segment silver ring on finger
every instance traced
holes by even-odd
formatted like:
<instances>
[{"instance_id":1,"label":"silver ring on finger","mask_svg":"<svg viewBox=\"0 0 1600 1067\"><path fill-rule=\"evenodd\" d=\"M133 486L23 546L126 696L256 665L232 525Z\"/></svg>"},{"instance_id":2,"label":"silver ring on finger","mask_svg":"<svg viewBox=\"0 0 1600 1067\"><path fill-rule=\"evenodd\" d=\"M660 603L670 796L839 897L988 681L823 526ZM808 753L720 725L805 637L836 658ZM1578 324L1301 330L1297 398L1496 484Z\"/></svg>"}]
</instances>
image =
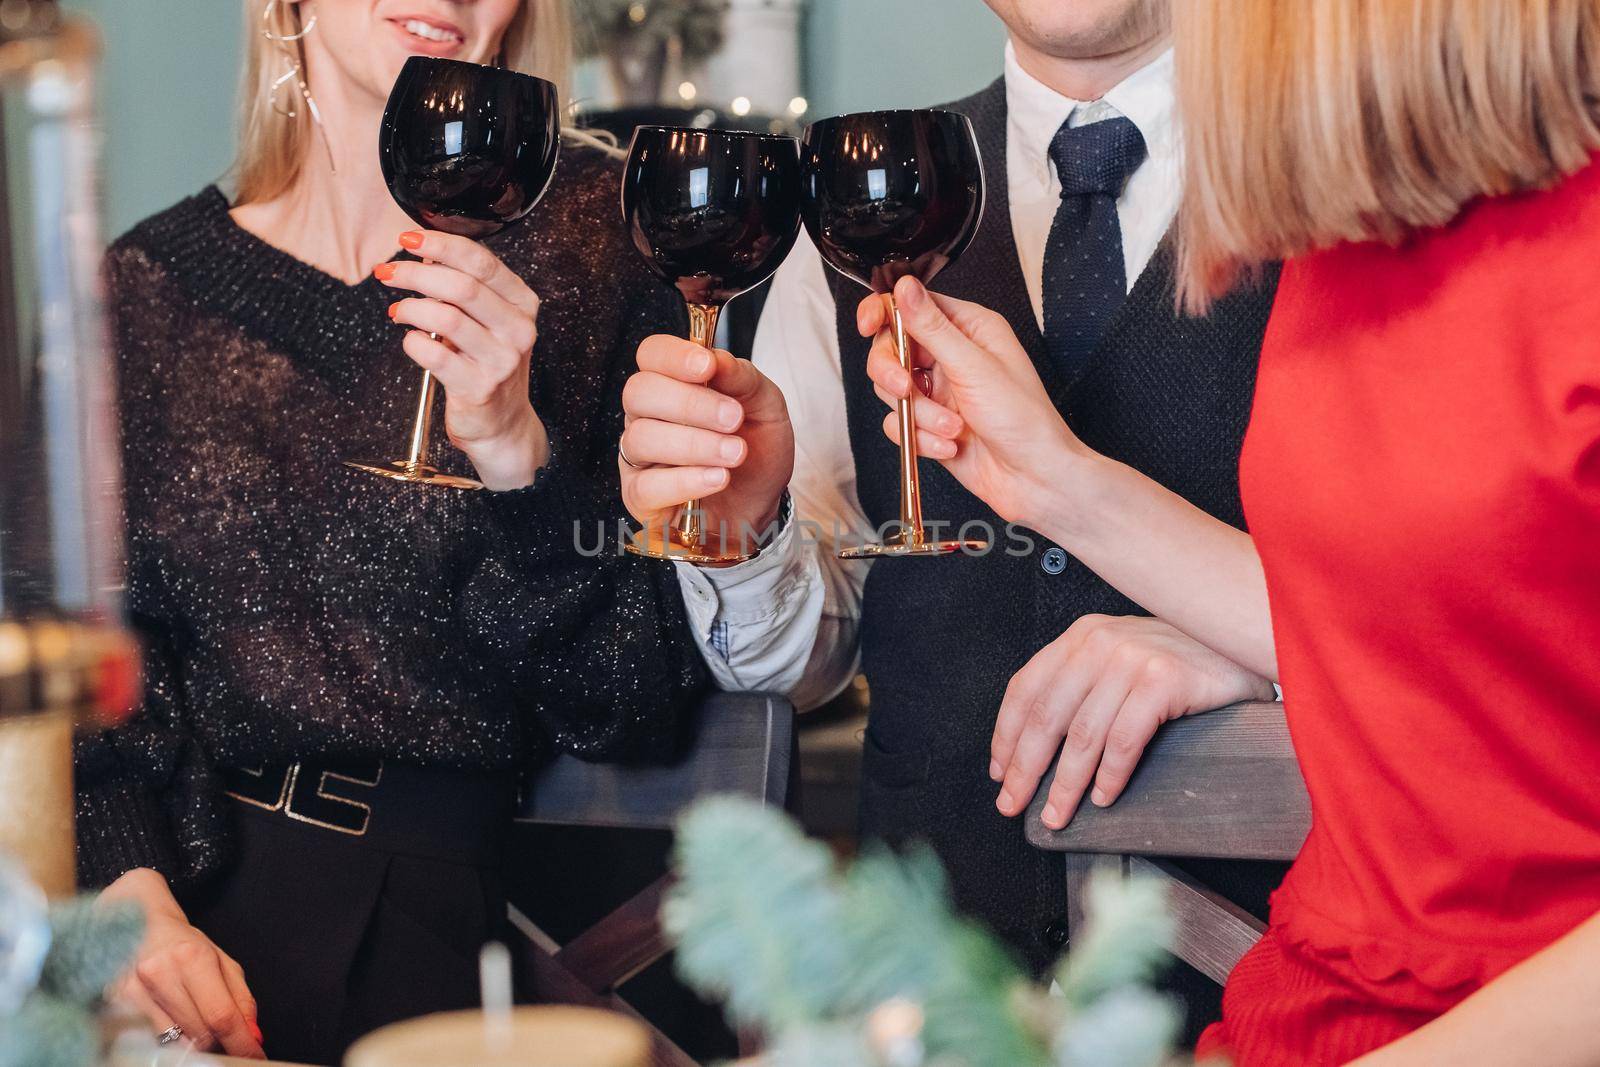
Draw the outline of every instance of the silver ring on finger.
<instances>
[{"instance_id":1,"label":"silver ring on finger","mask_svg":"<svg viewBox=\"0 0 1600 1067\"><path fill-rule=\"evenodd\" d=\"M653 465L647 464L640 464L631 460L626 453L620 440L618 446L618 454L622 461L630 468L641 471L648 469Z\"/></svg>"},{"instance_id":2,"label":"silver ring on finger","mask_svg":"<svg viewBox=\"0 0 1600 1067\"><path fill-rule=\"evenodd\" d=\"M158 1036L157 1040L159 1046L166 1046L177 1042L184 1037L184 1031L180 1026L174 1025L169 1027Z\"/></svg>"}]
</instances>

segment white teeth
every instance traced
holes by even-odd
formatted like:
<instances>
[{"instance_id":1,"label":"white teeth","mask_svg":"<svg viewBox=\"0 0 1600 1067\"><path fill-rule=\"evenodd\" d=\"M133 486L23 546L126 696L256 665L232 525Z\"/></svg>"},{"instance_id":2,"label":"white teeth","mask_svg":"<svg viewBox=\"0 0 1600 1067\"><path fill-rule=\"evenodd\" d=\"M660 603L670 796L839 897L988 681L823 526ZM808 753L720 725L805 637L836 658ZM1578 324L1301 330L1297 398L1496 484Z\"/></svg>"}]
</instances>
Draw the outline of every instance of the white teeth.
<instances>
[{"instance_id":1,"label":"white teeth","mask_svg":"<svg viewBox=\"0 0 1600 1067\"><path fill-rule=\"evenodd\" d=\"M442 43L458 43L463 39L458 35L447 30L435 27L419 20L409 20L404 23L405 29L412 34L427 40Z\"/></svg>"}]
</instances>

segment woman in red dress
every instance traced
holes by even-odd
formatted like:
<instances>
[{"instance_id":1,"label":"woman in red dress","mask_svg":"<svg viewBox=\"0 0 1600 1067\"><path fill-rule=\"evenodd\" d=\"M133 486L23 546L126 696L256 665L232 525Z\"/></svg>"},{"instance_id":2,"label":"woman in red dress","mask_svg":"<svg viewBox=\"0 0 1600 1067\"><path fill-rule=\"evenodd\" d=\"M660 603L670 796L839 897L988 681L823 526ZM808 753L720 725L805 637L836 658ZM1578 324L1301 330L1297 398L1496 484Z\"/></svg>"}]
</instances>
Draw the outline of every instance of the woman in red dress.
<instances>
[{"instance_id":1,"label":"woman in red dress","mask_svg":"<svg viewBox=\"0 0 1600 1067\"><path fill-rule=\"evenodd\" d=\"M1269 932L1231 974L1222 1019L1201 1044L1241 1064L1600 1064L1600 498L1600 64L1600 5L1591 0L1190 0L1174 6L1188 166L1180 298L1197 311L1263 261L1286 259L1265 346L1240 479L1251 535L1222 526L1137 472L1088 451L1053 410L1026 356L998 315L902 283L896 294L930 373L917 402L921 427L955 414L950 433L919 431L921 447L1000 514L1051 538L1193 640L1283 684L1288 719L1313 802L1312 834L1274 903ZM908 394L912 385L881 336L868 367L885 398ZM1117 709L1084 701L1079 731L1102 742L1117 725ZM864 333L882 326L881 306L869 299L860 313ZM1096 802L1115 796L1121 781L1097 781Z\"/></svg>"}]
</instances>

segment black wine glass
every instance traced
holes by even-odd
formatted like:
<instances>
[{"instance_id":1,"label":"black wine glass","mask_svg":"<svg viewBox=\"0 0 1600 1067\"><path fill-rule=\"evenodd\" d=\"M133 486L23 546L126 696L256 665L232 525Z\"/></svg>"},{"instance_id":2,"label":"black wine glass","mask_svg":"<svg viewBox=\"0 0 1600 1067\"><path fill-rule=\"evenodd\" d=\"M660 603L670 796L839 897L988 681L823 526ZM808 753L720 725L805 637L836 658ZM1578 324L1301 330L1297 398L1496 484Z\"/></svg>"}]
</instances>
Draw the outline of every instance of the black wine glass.
<instances>
[{"instance_id":1,"label":"black wine glass","mask_svg":"<svg viewBox=\"0 0 1600 1067\"><path fill-rule=\"evenodd\" d=\"M635 131L623 177L622 210L636 247L654 273L677 288L688 306L691 342L711 348L719 314L728 301L763 282L775 272L798 238L801 175L798 144L794 138L735 131L641 126ZM727 533L713 545L703 529L698 501L689 500L671 529L644 529L627 547L634 554L700 563L736 562L750 557L741 530L738 549L729 548Z\"/></svg>"},{"instance_id":2,"label":"black wine glass","mask_svg":"<svg viewBox=\"0 0 1600 1067\"><path fill-rule=\"evenodd\" d=\"M877 293L889 295L896 355L904 368L912 370L911 349L891 291L902 277L911 276L926 284L963 252L977 232L984 206L984 184L980 155L970 122L963 114L942 110L902 110L852 114L813 122L804 133L802 219L823 259L841 273ZM909 397L898 402L902 488L899 530L882 542L846 548L837 553L842 558L946 555L960 550L981 551L988 543L980 540L929 540L922 520L913 407Z\"/></svg>"},{"instance_id":3,"label":"black wine glass","mask_svg":"<svg viewBox=\"0 0 1600 1067\"><path fill-rule=\"evenodd\" d=\"M527 215L542 196L554 174L559 150L560 119L558 91L552 82L506 69L416 55L407 60L390 94L380 130L381 169L393 198L422 227L479 239L495 234ZM482 489L477 480L441 472L427 463L436 381L425 370L407 456L397 461L347 461L347 466L397 480L463 489Z\"/></svg>"}]
</instances>

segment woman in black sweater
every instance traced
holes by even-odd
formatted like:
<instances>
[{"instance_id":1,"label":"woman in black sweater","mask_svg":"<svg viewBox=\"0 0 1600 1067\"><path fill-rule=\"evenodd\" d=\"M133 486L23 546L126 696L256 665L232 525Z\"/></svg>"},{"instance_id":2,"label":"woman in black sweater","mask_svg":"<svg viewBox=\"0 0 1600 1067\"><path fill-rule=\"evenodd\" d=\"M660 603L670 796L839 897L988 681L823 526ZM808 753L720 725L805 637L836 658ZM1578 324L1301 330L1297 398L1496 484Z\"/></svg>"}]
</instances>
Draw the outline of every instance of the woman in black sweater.
<instances>
[{"instance_id":1,"label":"woman in black sweater","mask_svg":"<svg viewBox=\"0 0 1600 1067\"><path fill-rule=\"evenodd\" d=\"M446 55L558 76L566 45L564 0L485 0L468 6L413 3L275 0L266 10L267 31L251 55L247 128L233 204L214 187L135 227L109 254L108 301L121 378L132 619L148 645L145 706L128 725L80 744L78 827L82 881L141 903L151 921L137 964L121 990L164 1034L235 1054L331 1063L359 1033L393 1019L473 1002L476 950L505 916L494 870L517 779L558 749L601 760L665 756L703 676L671 569L615 552L620 392L639 340L678 320L677 299L644 275L616 217L617 166L599 150L569 143L550 191L528 221L482 243L414 229L385 191L375 139L386 93L408 54ZM392 451L414 405L418 363L433 368L447 391L438 466L479 477L491 491L469 492L394 482L347 469L340 461ZM301 65L308 99L268 98L284 63ZM611 532L600 555L591 554L601 524Z\"/></svg>"}]
</instances>

